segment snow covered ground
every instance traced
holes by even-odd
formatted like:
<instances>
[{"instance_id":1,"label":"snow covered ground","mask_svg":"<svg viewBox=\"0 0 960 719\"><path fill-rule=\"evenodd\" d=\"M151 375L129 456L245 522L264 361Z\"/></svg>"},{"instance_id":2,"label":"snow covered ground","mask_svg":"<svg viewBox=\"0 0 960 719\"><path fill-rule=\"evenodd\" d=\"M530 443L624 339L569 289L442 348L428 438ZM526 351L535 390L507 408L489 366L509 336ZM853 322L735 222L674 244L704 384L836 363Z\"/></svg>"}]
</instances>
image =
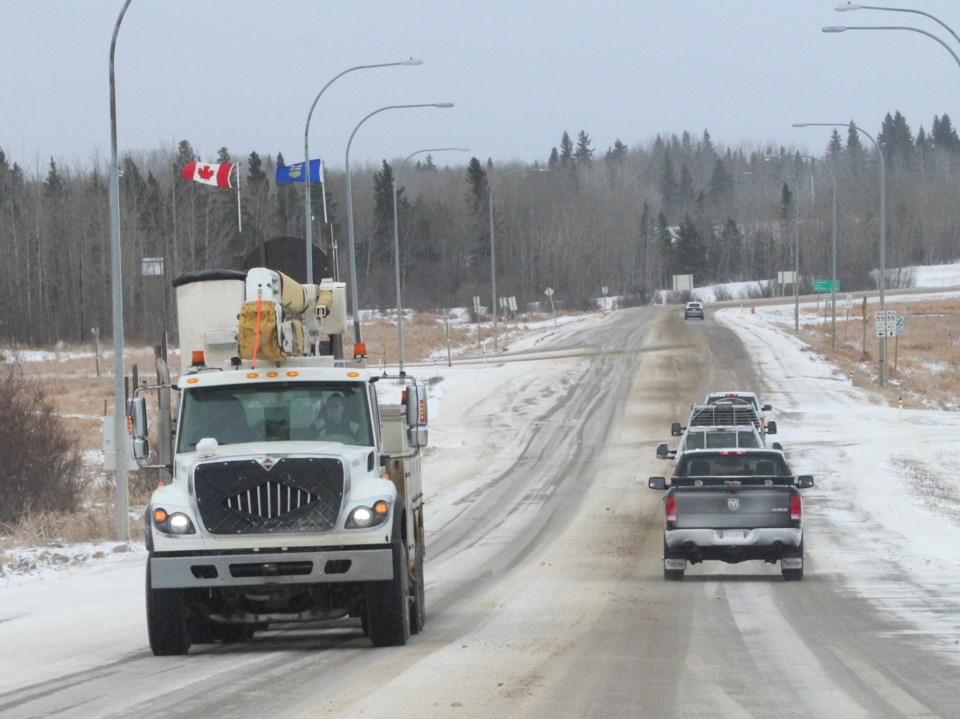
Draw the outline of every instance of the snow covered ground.
<instances>
[{"instance_id":1,"label":"snow covered ground","mask_svg":"<svg viewBox=\"0 0 960 719\"><path fill-rule=\"evenodd\" d=\"M955 599L946 604L935 598L960 592L960 461L960 413L928 410L900 410L884 405L870 392L852 386L846 377L792 336L792 306L766 306L755 314L735 308L718 310L715 317L740 335L770 389L763 401L772 403L784 446L796 471L815 475L816 487L807 491L808 574L827 573L842 577L845 588L889 610L918 633L931 635L931 648L960 653L960 613ZM142 545L111 542L96 545L48 546L8 552L0 569L0 645L10 647L32 635L30 657L12 656L0 663L0 677L10 671L33 671L32 681L48 672L62 675L65 647L80 640L62 632L44 639L43 626L75 626L78 635L100 616L110 628L97 643L107 656L146 643L142 580L145 555ZM441 477L459 453L475 451L487 441L510 443L513 434L478 439L458 420L479 394L492 392L530 368L530 363L505 363L494 368L481 360L448 368L442 361L416 371L431 378L431 447L424 462L425 492L430 492L431 477ZM552 337L570 329L547 322L509 343L511 351L546 346ZM914 597L891 596L886 576L912 576L917 589ZM929 287L960 285L960 264L934 271ZM446 522L445 507L433 505L431 521ZM83 623L69 620L79 603L85 606ZM542 372L564 373L543 358ZM595 322L596 314L579 320ZM919 287L925 274L917 272Z\"/></svg>"}]
</instances>

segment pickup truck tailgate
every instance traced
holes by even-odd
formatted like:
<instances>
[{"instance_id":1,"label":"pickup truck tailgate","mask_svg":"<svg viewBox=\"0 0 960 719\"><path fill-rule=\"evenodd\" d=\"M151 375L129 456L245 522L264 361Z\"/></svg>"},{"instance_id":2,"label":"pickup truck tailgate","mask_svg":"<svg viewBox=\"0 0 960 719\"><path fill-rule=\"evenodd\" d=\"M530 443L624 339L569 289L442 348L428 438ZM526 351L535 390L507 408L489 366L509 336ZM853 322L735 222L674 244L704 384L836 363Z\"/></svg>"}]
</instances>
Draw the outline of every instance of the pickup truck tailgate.
<instances>
[{"instance_id":1,"label":"pickup truck tailgate","mask_svg":"<svg viewBox=\"0 0 960 719\"><path fill-rule=\"evenodd\" d=\"M694 529L698 528L731 529L775 528L796 526L791 521L791 496L797 494L797 489L785 486L740 486L736 487L674 487L670 494L676 498L676 522L673 526L677 529Z\"/></svg>"}]
</instances>

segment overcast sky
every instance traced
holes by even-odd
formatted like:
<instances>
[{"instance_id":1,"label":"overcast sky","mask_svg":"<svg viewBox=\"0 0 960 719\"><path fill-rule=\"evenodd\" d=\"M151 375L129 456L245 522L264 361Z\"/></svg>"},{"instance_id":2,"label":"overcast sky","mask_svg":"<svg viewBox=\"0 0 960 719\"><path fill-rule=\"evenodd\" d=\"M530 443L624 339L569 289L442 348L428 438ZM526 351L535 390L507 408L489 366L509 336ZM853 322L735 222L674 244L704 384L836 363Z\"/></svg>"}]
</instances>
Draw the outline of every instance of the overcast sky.
<instances>
[{"instance_id":1,"label":"overcast sky","mask_svg":"<svg viewBox=\"0 0 960 719\"><path fill-rule=\"evenodd\" d=\"M471 153L436 155L437 164L463 164L471 155L501 163L544 161L565 132L587 131L599 156L618 139L632 148L662 134L707 131L722 146L779 144L821 154L830 129L793 129L792 121L854 121L875 135L885 114L900 109L915 132L944 111L960 124L960 66L945 48L922 34L904 31L821 33L823 25L905 25L937 34L959 55L960 47L942 27L920 15L866 10L838 14L835 0L622 0L589 5L565 0L454 0L321 2L316 0L133 0L120 29L116 59L119 152L155 149L188 139L204 161L213 160L222 145L235 155L283 153L287 163L302 160L305 119L315 96L330 79L349 67L418 57L424 65L355 71L337 80L321 97L311 121L310 153L341 169L350 133L367 114L386 105L455 102L455 109L405 109L382 112L363 123L350 146L351 165L400 158L424 147L467 146ZM110 40L123 0L4 0L0 5L0 149L31 172L54 159L87 167L94 156L109 161L110 133L108 64ZM921 8L960 32L960 9L955 0L902 0L893 6Z\"/></svg>"}]
</instances>

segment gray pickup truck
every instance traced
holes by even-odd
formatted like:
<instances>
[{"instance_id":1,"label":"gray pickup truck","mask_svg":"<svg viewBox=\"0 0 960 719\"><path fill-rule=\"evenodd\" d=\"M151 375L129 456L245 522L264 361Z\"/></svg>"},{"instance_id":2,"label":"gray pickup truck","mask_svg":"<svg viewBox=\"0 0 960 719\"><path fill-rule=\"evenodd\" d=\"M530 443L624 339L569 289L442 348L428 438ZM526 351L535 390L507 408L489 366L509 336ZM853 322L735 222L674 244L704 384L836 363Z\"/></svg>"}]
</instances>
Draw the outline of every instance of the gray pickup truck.
<instances>
[{"instance_id":1,"label":"gray pickup truck","mask_svg":"<svg viewBox=\"0 0 960 719\"><path fill-rule=\"evenodd\" d=\"M770 449L744 449L710 450L688 450L678 458L669 485L665 477L649 477L648 487L667 491L663 502L665 517L663 563L664 579L682 580L687 565L712 560L734 563L750 560L761 560L771 563L780 562L783 580L798 581L803 579L802 499L799 490L813 486L813 477L808 475L794 476L781 451Z\"/></svg>"}]
</instances>

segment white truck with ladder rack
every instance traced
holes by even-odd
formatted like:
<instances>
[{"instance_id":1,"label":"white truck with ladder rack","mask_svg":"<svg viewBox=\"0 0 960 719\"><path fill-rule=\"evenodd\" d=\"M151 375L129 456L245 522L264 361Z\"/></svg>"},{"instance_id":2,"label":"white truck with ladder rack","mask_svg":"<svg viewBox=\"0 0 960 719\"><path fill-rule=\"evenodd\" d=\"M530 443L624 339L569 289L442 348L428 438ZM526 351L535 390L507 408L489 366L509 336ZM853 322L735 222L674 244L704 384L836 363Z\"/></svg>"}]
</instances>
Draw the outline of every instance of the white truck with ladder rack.
<instances>
[{"instance_id":1,"label":"white truck with ladder rack","mask_svg":"<svg viewBox=\"0 0 960 719\"><path fill-rule=\"evenodd\" d=\"M144 466L163 467L170 477L153 492L145 515L147 620L150 647L156 655L186 654L192 644L244 640L271 624L357 617L374 646L404 645L425 623L423 498L420 469L421 449L427 444L426 387L407 377L400 404L380 405L375 384L381 378L366 369L363 354L348 361L337 356L347 324L345 284L331 280L308 286L265 267L246 271L216 270L187 274L176 280L182 371L174 386L164 363L158 362L158 385L139 387L130 404L135 458ZM158 390L156 453L148 446L147 390Z\"/></svg>"}]
</instances>

